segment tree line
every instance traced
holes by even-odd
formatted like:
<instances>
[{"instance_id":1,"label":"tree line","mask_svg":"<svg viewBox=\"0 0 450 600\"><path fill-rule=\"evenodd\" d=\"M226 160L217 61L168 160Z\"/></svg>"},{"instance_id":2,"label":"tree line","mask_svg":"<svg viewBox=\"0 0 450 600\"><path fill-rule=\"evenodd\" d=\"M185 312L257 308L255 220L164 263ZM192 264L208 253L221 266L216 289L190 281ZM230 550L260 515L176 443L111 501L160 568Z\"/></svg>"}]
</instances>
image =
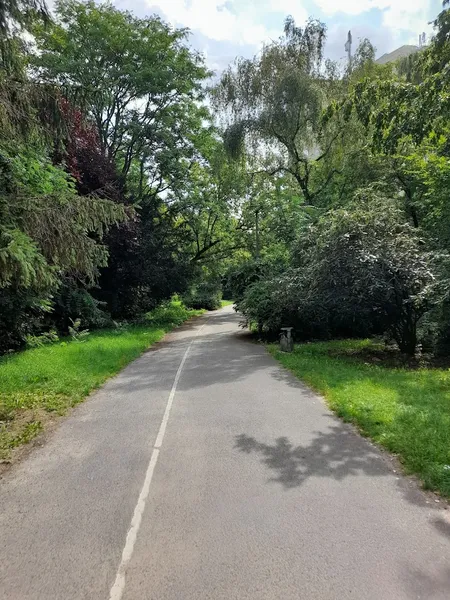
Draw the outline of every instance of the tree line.
<instances>
[{"instance_id":1,"label":"tree line","mask_svg":"<svg viewBox=\"0 0 450 600\"><path fill-rule=\"evenodd\" d=\"M242 263L229 275L239 310L264 333L275 336L283 324L293 326L300 340L382 335L409 355L419 350L447 355L450 349L449 261L450 207L449 197L450 153L449 107L450 11L445 8L435 19L435 34L429 46L400 61L383 66L375 63L375 50L368 39L361 42L350 66L343 70L324 58L325 25L313 19L302 29L288 18L283 38L267 46L252 60L240 59L225 72L214 94L215 104L221 115L225 143L234 157L246 152L250 169L264 179L279 198L290 197L289 210L296 210L293 235L278 238L278 246L269 243L255 260Z\"/></svg>"},{"instance_id":2,"label":"tree line","mask_svg":"<svg viewBox=\"0 0 450 600\"><path fill-rule=\"evenodd\" d=\"M156 16L140 18L107 4L59 0L51 16L40 0L10 0L0 10L0 351L22 348L28 338L54 329L64 334L77 318L88 328L111 326L118 321L137 319L177 292L193 307L217 308L222 293L234 299L245 318L267 336L277 335L281 326L293 326L299 339L384 335L405 352L450 352L449 260L450 214L446 183L450 179L449 106L450 11L445 7L435 20L435 34L429 46L404 60L382 66L375 63L375 48L363 39L346 69L324 57L326 25L312 18L303 28L287 17L283 37L267 44L254 59L236 59L214 85L203 57L190 47L188 30L173 28Z\"/></svg>"},{"instance_id":3,"label":"tree line","mask_svg":"<svg viewBox=\"0 0 450 600\"><path fill-rule=\"evenodd\" d=\"M209 74L202 57L189 46L187 30L175 29L156 16L140 19L109 4L64 0L57 2L52 17L40 0L12 0L1 7L0 34L0 350L7 351L22 347L28 336L54 329L64 333L76 318L89 328L109 326L118 321L135 320L175 293L184 294L191 304L215 309L220 302L221 268L231 253L245 246L243 223L236 207L242 195L240 166L226 158L221 136L204 102Z\"/></svg>"}]
</instances>

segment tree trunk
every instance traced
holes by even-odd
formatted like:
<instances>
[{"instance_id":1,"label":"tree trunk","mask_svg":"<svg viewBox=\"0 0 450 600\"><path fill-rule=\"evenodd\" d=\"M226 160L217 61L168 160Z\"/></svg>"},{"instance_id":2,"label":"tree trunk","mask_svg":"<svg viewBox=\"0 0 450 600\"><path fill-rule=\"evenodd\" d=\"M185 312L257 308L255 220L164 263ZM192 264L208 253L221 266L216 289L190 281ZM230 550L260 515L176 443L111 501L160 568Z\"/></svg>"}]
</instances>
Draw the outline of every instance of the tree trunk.
<instances>
[{"instance_id":1,"label":"tree trunk","mask_svg":"<svg viewBox=\"0 0 450 600\"><path fill-rule=\"evenodd\" d=\"M415 316L413 311L409 311L404 317L401 323L397 326L396 331L392 334L401 352L410 356L415 356L417 345L417 326Z\"/></svg>"},{"instance_id":2,"label":"tree trunk","mask_svg":"<svg viewBox=\"0 0 450 600\"><path fill-rule=\"evenodd\" d=\"M260 241L259 220L259 210L256 210L255 213L255 258L258 260L260 256Z\"/></svg>"}]
</instances>

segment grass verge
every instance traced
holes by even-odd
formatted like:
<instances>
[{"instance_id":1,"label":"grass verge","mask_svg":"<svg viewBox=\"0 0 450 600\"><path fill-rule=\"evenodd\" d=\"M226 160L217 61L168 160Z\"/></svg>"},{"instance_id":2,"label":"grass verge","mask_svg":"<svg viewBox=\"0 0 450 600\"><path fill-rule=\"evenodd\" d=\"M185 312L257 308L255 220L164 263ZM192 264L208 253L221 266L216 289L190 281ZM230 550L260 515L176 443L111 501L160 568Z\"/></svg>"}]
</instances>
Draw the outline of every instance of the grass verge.
<instances>
[{"instance_id":1,"label":"grass verge","mask_svg":"<svg viewBox=\"0 0 450 600\"><path fill-rule=\"evenodd\" d=\"M282 354L274 344L269 346L270 353L298 377L326 398L330 407L339 417L358 426L361 432L391 452L397 455L407 473L419 475L425 488L438 492L450 499L450 370L423 368L412 370L404 368L393 368L366 362L368 353L372 348L379 354L381 348L370 341L348 340L298 345L292 354Z\"/></svg>"},{"instance_id":2,"label":"grass verge","mask_svg":"<svg viewBox=\"0 0 450 600\"><path fill-rule=\"evenodd\" d=\"M89 393L100 386L172 329L188 319L204 312L200 310L188 310L176 300L156 309L147 315L147 324L93 332L81 342L64 341L0 358L0 461L8 461L12 449L28 442L40 432L51 414L62 415L71 407L83 400Z\"/></svg>"}]
</instances>

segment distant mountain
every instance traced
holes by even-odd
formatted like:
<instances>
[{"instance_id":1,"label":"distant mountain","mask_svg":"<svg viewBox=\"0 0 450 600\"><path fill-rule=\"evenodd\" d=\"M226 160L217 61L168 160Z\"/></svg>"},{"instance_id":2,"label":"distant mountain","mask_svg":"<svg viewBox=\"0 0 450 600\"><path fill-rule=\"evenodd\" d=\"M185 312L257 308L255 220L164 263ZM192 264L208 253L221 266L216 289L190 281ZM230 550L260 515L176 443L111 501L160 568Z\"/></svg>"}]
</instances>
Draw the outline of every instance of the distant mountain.
<instances>
[{"instance_id":1,"label":"distant mountain","mask_svg":"<svg viewBox=\"0 0 450 600\"><path fill-rule=\"evenodd\" d=\"M421 49L417 46L413 45L404 45L390 53L385 54L375 61L378 64L386 64L408 56L415 53Z\"/></svg>"}]
</instances>

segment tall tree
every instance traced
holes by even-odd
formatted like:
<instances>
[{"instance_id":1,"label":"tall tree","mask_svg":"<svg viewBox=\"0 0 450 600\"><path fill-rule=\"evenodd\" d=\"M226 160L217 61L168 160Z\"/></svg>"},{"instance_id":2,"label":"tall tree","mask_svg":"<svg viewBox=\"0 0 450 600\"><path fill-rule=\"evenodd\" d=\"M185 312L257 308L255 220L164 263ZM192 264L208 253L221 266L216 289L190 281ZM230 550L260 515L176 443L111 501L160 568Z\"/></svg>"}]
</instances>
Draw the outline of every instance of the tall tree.
<instances>
[{"instance_id":1,"label":"tall tree","mask_svg":"<svg viewBox=\"0 0 450 600\"><path fill-rule=\"evenodd\" d=\"M99 269L107 264L108 253L102 239L108 227L125 219L126 215L123 207L104 199L78 196L73 180L61 169L52 165L40 148L9 146L3 140L0 147L0 347L3 351L21 343L25 334L30 332L30 327L36 326L45 312L51 309L52 296L56 293L62 280L68 276L91 285L96 281Z\"/></svg>"},{"instance_id":2,"label":"tall tree","mask_svg":"<svg viewBox=\"0 0 450 600\"><path fill-rule=\"evenodd\" d=\"M226 258L240 247L239 234L241 229L239 216L246 194L249 180L244 163L229 160L221 141L213 131L201 144L203 159L192 163L187 177L182 188L176 190L168 196L170 213L176 218L177 228L184 229L191 240L191 261L196 262L211 262Z\"/></svg>"},{"instance_id":3,"label":"tall tree","mask_svg":"<svg viewBox=\"0 0 450 600\"><path fill-rule=\"evenodd\" d=\"M73 102L83 107L92 118L97 128L104 155L115 161L124 180L132 172L136 185L133 191L140 197L149 193L161 192L169 186L176 184L185 166L183 160L191 158L195 151L192 141L206 114L198 104L202 94L201 84L208 74L201 56L186 47L187 30L173 29L157 17L140 19L128 12L120 11L109 4L97 4L93 1L59 0L56 4L56 21L50 28L36 28L35 34L42 52L34 61L36 79L54 83L66 90Z\"/></svg>"},{"instance_id":4,"label":"tall tree","mask_svg":"<svg viewBox=\"0 0 450 600\"><path fill-rule=\"evenodd\" d=\"M95 292L101 300L106 300L114 315L128 317L151 308L156 302L186 287L189 274L185 231L176 227L176 217L167 205L167 195L176 193L185 186L192 168L201 159L198 149L202 137L208 134L204 124L208 116L200 101L203 95L202 81L209 75L201 56L187 47L187 30L173 29L157 17L140 19L128 12L118 10L109 4L63 0L57 2L55 22L48 28L37 27L34 31L42 52L33 62L35 80L55 84L63 89L72 106L82 110L86 114L88 125L72 128L76 140L69 139L68 158L73 157L69 166L73 169L83 193L101 184L112 164L117 173L115 199L136 206L136 219L112 231L108 239L111 256L108 267L102 270L100 289ZM95 138L95 145L91 143L90 156L82 149L86 142ZM99 172L98 165L105 165L103 174Z\"/></svg>"},{"instance_id":5,"label":"tall tree","mask_svg":"<svg viewBox=\"0 0 450 600\"><path fill-rule=\"evenodd\" d=\"M0 37L3 38L9 36L17 28L29 27L34 20L39 19L46 21L50 21L50 15L45 0L2 0L0 7Z\"/></svg>"},{"instance_id":6,"label":"tall tree","mask_svg":"<svg viewBox=\"0 0 450 600\"><path fill-rule=\"evenodd\" d=\"M323 180L317 181L315 174L316 167L327 157L338 134L325 131L320 124L330 78L323 70L323 48L326 31L324 24L318 21L310 20L304 28L297 27L292 18L287 18L285 26L285 36L278 41L265 46L259 55L250 60L240 59L224 73L219 85L213 90L214 104L224 117L225 137L231 153L237 156L243 149L245 144L252 144L251 156L258 156L258 163L271 175L288 174L296 181L307 204L314 204L330 182L334 174L334 168L329 171Z\"/></svg>"}]
</instances>

